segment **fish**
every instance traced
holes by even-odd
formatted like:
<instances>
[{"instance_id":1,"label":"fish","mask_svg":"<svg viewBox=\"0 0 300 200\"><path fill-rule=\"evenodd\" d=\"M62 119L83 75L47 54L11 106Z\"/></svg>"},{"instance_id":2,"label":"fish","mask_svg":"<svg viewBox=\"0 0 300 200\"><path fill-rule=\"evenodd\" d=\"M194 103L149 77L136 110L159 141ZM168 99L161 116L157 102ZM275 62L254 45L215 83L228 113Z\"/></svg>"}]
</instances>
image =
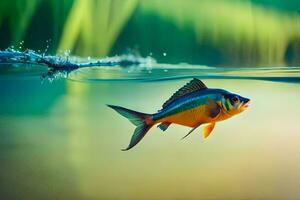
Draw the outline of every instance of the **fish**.
<instances>
[{"instance_id":1,"label":"fish","mask_svg":"<svg viewBox=\"0 0 300 200\"><path fill-rule=\"evenodd\" d=\"M181 125L192 128L182 139L184 139L199 127L203 125L204 126L203 133L204 138L207 138L211 134L215 127L217 122L223 121L232 117L246 110L250 103L250 99L228 91L221 89L208 88L202 81L194 77L192 80L178 90L164 103L159 111L153 114L142 113L119 106L111 105L106 105L111 108L127 119L136 126L136 128L132 136L128 147L121 150L126 151L132 148L138 144L152 127L157 124L159 129L166 131L170 125L175 124Z\"/></svg>"}]
</instances>

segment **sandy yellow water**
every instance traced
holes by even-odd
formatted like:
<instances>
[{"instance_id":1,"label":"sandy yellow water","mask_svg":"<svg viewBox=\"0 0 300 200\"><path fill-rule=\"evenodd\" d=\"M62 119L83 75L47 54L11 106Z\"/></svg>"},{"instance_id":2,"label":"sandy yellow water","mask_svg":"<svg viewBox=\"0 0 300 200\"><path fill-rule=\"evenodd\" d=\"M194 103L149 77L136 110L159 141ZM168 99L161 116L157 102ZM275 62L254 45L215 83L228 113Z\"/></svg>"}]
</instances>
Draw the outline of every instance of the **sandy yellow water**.
<instances>
[{"instance_id":1,"label":"sandy yellow water","mask_svg":"<svg viewBox=\"0 0 300 200\"><path fill-rule=\"evenodd\" d=\"M218 123L210 137L204 141L201 128L197 129L191 136L184 140L179 140L191 129L173 124L165 133L155 127L151 129L141 143L127 153L120 150L127 146L134 129L131 123L104 105L114 104L145 112L156 112L169 96L188 80L148 83L136 83L122 82L89 84L71 81L53 83L53 85L63 85L62 93L56 94L52 103L47 106L39 108L41 112L34 113L26 112L9 112L3 108L0 117L1 140L0 144L1 196L8 198L31 199L227 199L300 199L299 189L300 183L300 161L299 94L300 84L242 80L204 80L208 87L222 88L252 99L252 105L245 112L228 120ZM4 91L5 106L35 106L39 100L35 98L31 101L22 102L22 96ZM32 96L32 91L25 89L22 94ZM38 87L35 92L39 93L49 86ZM7 100L14 97L11 103Z\"/></svg>"}]
</instances>

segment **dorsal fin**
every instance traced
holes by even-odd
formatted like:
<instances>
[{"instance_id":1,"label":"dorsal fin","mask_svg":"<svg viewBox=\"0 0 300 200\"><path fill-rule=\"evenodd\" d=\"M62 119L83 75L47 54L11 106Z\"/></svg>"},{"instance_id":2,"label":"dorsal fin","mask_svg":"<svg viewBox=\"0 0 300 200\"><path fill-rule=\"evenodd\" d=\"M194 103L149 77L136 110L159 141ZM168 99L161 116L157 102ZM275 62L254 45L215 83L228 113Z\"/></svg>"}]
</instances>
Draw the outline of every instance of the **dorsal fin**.
<instances>
[{"instance_id":1,"label":"dorsal fin","mask_svg":"<svg viewBox=\"0 0 300 200\"><path fill-rule=\"evenodd\" d=\"M207 87L201 80L194 78L193 79L177 91L164 103L162 107L164 108L170 104L177 99L191 93L202 90L207 89Z\"/></svg>"}]
</instances>

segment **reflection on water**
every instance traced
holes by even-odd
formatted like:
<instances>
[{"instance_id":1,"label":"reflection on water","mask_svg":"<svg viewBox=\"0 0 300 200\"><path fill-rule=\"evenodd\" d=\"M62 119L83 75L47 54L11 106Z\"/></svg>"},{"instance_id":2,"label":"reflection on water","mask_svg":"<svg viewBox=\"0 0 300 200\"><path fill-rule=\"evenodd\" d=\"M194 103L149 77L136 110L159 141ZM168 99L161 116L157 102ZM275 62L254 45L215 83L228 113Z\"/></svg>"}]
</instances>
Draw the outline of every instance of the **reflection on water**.
<instances>
[{"instance_id":1,"label":"reflection on water","mask_svg":"<svg viewBox=\"0 0 300 200\"><path fill-rule=\"evenodd\" d=\"M4 197L18 199L172 199L295 199L299 198L298 187L300 183L300 157L298 117L300 112L299 101L300 84L251 80L228 80L208 79L203 81L210 87L223 88L251 98L253 103L247 111L226 121L218 123L212 135L206 141L202 137L202 130L198 129L186 140L180 140L190 129L177 125L172 125L165 133L154 127L140 144L128 152L121 151L128 143L134 128L131 123L105 106L108 103L122 106L149 113L157 111L165 100L176 90L185 83L188 79L150 82L121 81L105 82L72 81L68 80L41 84L38 78L27 77L23 80L1 80L0 129L1 193ZM53 103L43 104L37 102L45 101L42 96L46 89ZM14 107L35 108L36 112L24 109L22 113L10 112ZM25 87L25 83L38 86L33 90L29 87ZM30 97L35 97L30 100L21 101Z\"/></svg>"},{"instance_id":2,"label":"reflection on water","mask_svg":"<svg viewBox=\"0 0 300 200\"><path fill-rule=\"evenodd\" d=\"M235 79L258 80L263 80L285 82L291 82L300 83L300 67L275 67L261 68L257 67L253 68L246 68L212 67L197 65L182 64L174 65L152 63L151 65L147 64L141 64L136 66L126 67L121 67L115 66L114 68L102 66L103 67L96 67L82 68L72 72L69 76L69 79L74 81L93 82L122 81L132 81L143 82L164 81L197 77L203 79Z\"/></svg>"}]
</instances>

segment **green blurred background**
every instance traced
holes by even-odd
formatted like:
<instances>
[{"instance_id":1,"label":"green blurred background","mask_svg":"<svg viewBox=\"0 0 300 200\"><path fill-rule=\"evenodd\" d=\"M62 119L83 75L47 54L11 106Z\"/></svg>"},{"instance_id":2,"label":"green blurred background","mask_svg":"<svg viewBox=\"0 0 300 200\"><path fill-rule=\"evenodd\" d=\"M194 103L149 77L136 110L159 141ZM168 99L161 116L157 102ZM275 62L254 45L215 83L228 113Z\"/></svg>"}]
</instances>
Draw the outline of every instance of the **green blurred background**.
<instances>
[{"instance_id":1,"label":"green blurred background","mask_svg":"<svg viewBox=\"0 0 300 200\"><path fill-rule=\"evenodd\" d=\"M146 56L150 55L160 62L171 63L182 63L199 64L215 66L236 66L240 67L271 66L294 66L300 64L300 0L161 0L15 0L0 0L0 48L5 49L9 46L20 47L20 42L24 41L23 48L27 48L44 51L49 44L48 53L54 54L70 50L72 54L84 57L102 57L131 52Z\"/></svg>"}]
</instances>

